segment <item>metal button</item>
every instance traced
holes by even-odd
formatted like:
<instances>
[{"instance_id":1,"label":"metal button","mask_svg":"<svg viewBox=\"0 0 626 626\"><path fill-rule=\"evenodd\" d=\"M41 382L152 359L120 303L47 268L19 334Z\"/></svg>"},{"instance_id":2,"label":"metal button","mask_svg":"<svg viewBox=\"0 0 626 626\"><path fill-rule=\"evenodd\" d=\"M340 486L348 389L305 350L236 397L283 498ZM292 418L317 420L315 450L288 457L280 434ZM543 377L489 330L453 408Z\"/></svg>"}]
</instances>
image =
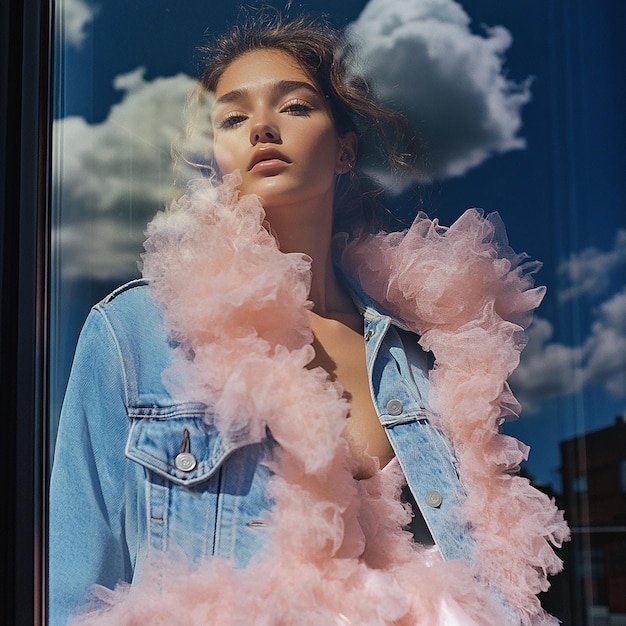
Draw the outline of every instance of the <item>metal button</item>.
<instances>
[{"instance_id":1,"label":"metal button","mask_svg":"<svg viewBox=\"0 0 626 626\"><path fill-rule=\"evenodd\" d=\"M443 499L441 493L435 490L432 490L427 493L426 497L426 501L429 506L435 508L439 507L441 504Z\"/></svg>"},{"instance_id":2,"label":"metal button","mask_svg":"<svg viewBox=\"0 0 626 626\"><path fill-rule=\"evenodd\" d=\"M175 458L175 466L179 471L190 472L195 468L197 463L194 455L190 451L190 435L189 431L186 427L183 432L183 439L179 453Z\"/></svg>"},{"instance_id":3,"label":"metal button","mask_svg":"<svg viewBox=\"0 0 626 626\"><path fill-rule=\"evenodd\" d=\"M392 416L397 416L401 414L403 409L403 405L401 401L397 399L393 399L388 402L386 407L387 409L387 413Z\"/></svg>"},{"instance_id":4,"label":"metal button","mask_svg":"<svg viewBox=\"0 0 626 626\"><path fill-rule=\"evenodd\" d=\"M181 452L176 456L175 461L175 465L178 470L186 472L190 472L195 468L197 463L194 455L188 452Z\"/></svg>"},{"instance_id":5,"label":"metal button","mask_svg":"<svg viewBox=\"0 0 626 626\"><path fill-rule=\"evenodd\" d=\"M365 336L365 340L368 341L370 340L375 333L374 332L372 329L370 329L366 332Z\"/></svg>"}]
</instances>

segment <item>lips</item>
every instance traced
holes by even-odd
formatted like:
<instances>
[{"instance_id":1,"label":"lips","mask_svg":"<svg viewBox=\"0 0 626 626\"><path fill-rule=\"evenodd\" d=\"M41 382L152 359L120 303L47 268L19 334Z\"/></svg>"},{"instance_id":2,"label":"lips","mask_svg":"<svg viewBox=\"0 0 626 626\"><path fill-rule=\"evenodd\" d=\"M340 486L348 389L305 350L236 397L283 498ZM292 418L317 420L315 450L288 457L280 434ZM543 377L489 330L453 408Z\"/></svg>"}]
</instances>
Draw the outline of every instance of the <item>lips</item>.
<instances>
[{"instance_id":1,"label":"lips","mask_svg":"<svg viewBox=\"0 0 626 626\"><path fill-rule=\"evenodd\" d=\"M268 166L274 165L288 164L292 162L281 152L274 148L260 148L253 156L248 166L248 171L250 171L258 165L267 162Z\"/></svg>"}]
</instances>

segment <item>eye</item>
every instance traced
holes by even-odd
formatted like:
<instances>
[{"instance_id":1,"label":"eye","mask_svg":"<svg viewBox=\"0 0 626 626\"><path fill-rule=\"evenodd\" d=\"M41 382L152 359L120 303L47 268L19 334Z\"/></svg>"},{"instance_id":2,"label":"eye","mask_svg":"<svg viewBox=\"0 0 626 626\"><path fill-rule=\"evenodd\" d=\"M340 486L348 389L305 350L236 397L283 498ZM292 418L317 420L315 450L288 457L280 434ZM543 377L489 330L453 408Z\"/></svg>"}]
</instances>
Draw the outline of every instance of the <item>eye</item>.
<instances>
[{"instance_id":1,"label":"eye","mask_svg":"<svg viewBox=\"0 0 626 626\"><path fill-rule=\"evenodd\" d=\"M234 112L229 112L217 125L217 129L229 129L234 127L242 123L246 118L246 116L242 114Z\"/></svg>"},{"instance_id":2,"label":"eye","mask_svg":"<svg viewBox=\"0 0 626 626\"><path fill-rule=\"evenodd\" d=\"M305 116L310 114L314 109L314 107L306 101L298 99L295 99L288 102L281 108L281 112L284 112L293 115Z\"/></svg>"}]
</instances>

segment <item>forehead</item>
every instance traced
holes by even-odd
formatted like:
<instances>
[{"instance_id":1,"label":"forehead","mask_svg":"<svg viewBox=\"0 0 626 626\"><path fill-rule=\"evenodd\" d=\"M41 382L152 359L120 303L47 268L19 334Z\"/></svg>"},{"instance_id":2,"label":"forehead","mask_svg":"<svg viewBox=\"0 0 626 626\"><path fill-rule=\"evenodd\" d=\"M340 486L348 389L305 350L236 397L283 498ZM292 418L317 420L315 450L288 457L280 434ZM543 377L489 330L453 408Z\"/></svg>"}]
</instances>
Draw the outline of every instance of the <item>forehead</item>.
<instances>
[{"instance_id":1,"label":"forehead","mask_svg":"<svg viewBox=\"0 0 626 626\"><path fill-rule=\"evenodd\" d=\"M308 83L317 90L317 86L313 80L290 54L279 50L266 49L250 51L239 57L230 64L223 73L217 83L215 93L217 98L226 93L235 90L258 90L264 85L270 85L280 81L296 81Z\"/></svg>"}]
</instances>

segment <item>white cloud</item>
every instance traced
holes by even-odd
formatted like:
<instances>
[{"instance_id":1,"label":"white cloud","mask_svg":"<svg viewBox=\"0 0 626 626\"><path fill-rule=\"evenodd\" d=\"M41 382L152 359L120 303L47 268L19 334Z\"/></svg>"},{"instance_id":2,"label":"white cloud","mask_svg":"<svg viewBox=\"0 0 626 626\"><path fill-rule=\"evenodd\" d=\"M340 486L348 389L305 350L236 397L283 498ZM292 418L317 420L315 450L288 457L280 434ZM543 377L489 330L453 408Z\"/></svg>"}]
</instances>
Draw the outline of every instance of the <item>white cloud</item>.
<instances>
[{"instance_id":1,"label":"white cloud","mask_svg":"<svg viewBox=\"0 0 626 626\"><path fill-rule=\"evenodd\" d=\"M85 28L89 22L93 21L98 11L97 7L89 4L83 0L59 0L56 4L56 14L55 21L57 32L57 36L61 42L67 43L76 47L80 47L86 38Z\"/></svg>"},{"instance_id":2,"label":"white cloud","mask_svg":"<svg viewBox=\"0 0 626 626\"><path fill-rule=\"evenodd\" d=\"M167 78L158 78L150 82L143 78L143 67L117 78L114 85L125 92L122 101L112 107L107 118L102 123L90 124L80 117L71 117L56 121L53 128L54 171L53 176L53 206L59 221L52 235L60 253L63 275L75 277L84 276L103 279L125 278L136 273L136 262L142 249L145 226L155 212L162 207L172 192L171 144L182 130L184 106L196 81L183 74Z\"/></svg>"},{"instance_id":3,"label":"white cloud","mask_svg":"<svg viewBox=\"0 0 626 626\"><path fill-rule=\"evenodd\" d=\"M558 275L565 281L566 285L559 293L560 302L564 302L582 295L597 295L605 292L609 286L612 272L626 265L626 230L621 229L616 232L614 247L608 251L604 252L592 247L587 248L579 253L571 255L569 259L561 262L557 270Z\"/></svg>"},{"instance_id":4,"label":"white cloud","mask_svg":"<svg viewBox=\"0 0 626 626\"><path fill-rule=\"evenodd\" d=\"M522 355L520 364L510 380L513 391L526 412L533 412L541 400L551 397L570 394L582 388L584 381L583 363L584 351L582 347L571 347L552 341L554 329L550 321L536 317L528 330L528 343Z\"/></svg>"},{"instance_id":5,"label":"white cloud","mask_svg":"<svg viewBox=\"0 0 626 626\"><path fill-rule=\"evenodd\" d=\"M551 397L571 394L581 390L586 384L598 384L603 386L608 393L617 398L626 397L626 287L600 305L595 312L595 319L585 340L578 346L573 347L552 341L553 329L552 323L539 317L534 320L528 331L529 342L522 356L520 365L511 378L512 388L526 411L533 411L541 400Z\"/></svg>"},{"instance_id":6,"label":"white cloud","mask_svg":"<svg viewBox=\"0 0 626 626\"><path fill-rule=\"evenodd\" d=\"M576 347L553 341L553 325L545 319L536 318L528 331L529 343L522 354L520 366L511 378L511 384L518 398L526 410L533 410L542 399L575 393L588 384L601 385L611 395L618 398L626 398L626 288L621 280L616 293L614 289L616 272L626 265L626 230L620 228L616 233L613 247L605 251L590 247L572 255L557 267L557 274L565 284L558 294L561 305L583 307L585 302L570 302L582 296L593 296L598 304L592 312L592 321L587 334Z\"/></svg>"},{"instance_id":7,"label":"white cloud","mask_svg":"<svg viewBox=\"0 0 626 626\"><path fill-rule=\"evenodd\" d=\"M613 296L599 307L596 320L592 326L591 333L585 344L587 359L585 374L587 380L593 382L602 382L607 390L616 397L626 397L626 287L621 291Z\"/></svg>"},{"instance_id":8,"label":"white cloud","mask_svg":"<svg viewBox=\"0 0 626 626\"><path fill-rule=\"evenodd\" d=\"M521 125L520 110L530 99L530 80L517 83L507 79L504 68L504 54L513 41L509 31L501 26L484 28L484 36L470 31L470 19L459 4L451 0L370 0L357 20L347 28L348 34L361 50L363 58L363 70L377 95L385 102L403 111L410 120L425 151L425 159L420 176L422 181L460 176L495 154L525 147L525 141L517 135Z\"/></svg>"},{"instance_id":9,"label":"white cloud","mask_svg":"<svg viewBox=\"0 0 626 626\"><path fill-rule=\"evenodd\" d=\"M604 324L613 328L617 331L626 335L626 287L619 293L618 293L600 306L600 313Z\"/></svg>"}]
</instances>

